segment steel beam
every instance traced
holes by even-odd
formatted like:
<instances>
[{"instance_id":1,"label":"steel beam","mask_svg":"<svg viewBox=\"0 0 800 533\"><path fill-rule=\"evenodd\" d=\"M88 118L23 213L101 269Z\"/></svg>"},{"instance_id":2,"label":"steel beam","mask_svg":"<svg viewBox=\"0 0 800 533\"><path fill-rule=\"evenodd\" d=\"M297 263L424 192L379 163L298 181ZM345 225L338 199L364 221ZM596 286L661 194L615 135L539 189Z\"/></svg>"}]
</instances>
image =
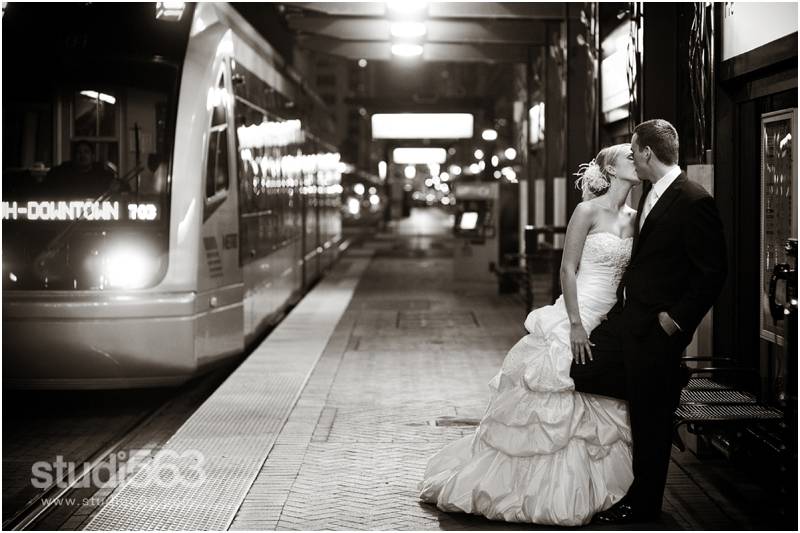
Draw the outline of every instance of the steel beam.
<instances>
[{"instance_id":1,"label":"steel beam","mask_svg":"<svg viewBox=\"0 0 800 533\"><path fill-rule=\"evenodd\" d=\"M425 21L427 29L426 42L457 43L515 43L537 45L544 44L544 22L529 20L444 20L438 19ZM383 19L374 19L359 17L346 17L308 16L291 14L287 17L291 30L347 41L388 41L390 37L390 21Z\"/></svg>"},{"instance_id":2,"label":"steel beam","mask_svg":"<svg viewBox=\"0 0 800 533\"><path fill-rule=\"evenodd\" d=\"M499 44L475 44L425 43L421 59L425 61L502 63L527 61L527 45ZM302 36L298 40L298 45L315 52L339 56L354 60L362 59L378 61L392 59L391 46L389 42L367 41L343 41L326 37ZM398 58L398 60L416 60L413 58Z\"/></svg>"},{"instance_id":3,"label":"steel beam","mask_svg":"<svg viewBox=\"0 0 800 533\"><path fill-rule=\"evenodd\" d=\"M550 2L543 3L489 2L432 2L428 5L427 14L428 19L472 18L483 19L491 18L504 19L521 19L556 20L565 18L565 11L562 3ZM298 2L285 4L289 8L298 8L334 16L377 17L383 17L387 16L385 2Z\"/></svg>"}]
</instances>

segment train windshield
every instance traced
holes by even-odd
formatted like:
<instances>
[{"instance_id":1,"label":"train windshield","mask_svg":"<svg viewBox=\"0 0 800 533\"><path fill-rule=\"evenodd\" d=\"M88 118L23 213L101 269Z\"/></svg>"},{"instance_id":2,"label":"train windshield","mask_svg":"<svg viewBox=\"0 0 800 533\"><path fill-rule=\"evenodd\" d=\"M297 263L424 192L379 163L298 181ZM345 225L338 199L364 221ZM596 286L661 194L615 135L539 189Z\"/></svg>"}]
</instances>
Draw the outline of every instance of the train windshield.
<instances>
[{"instance_id":1,"label":"train windshield","mask_svg":"<svg viewBox=\"0 0 800 533\"><path fill-rule=\"evenodd\" d=\"M151 60L76 54L61 62L56 71L44 72L31 69L28 63L13 84L7 82L9 71L4 64L2 190L3 244L3 289L94 290L143 288L155 284L165 271L168 245L170 174L179 68L168 63Z\"/></svg>"}]
</instances>

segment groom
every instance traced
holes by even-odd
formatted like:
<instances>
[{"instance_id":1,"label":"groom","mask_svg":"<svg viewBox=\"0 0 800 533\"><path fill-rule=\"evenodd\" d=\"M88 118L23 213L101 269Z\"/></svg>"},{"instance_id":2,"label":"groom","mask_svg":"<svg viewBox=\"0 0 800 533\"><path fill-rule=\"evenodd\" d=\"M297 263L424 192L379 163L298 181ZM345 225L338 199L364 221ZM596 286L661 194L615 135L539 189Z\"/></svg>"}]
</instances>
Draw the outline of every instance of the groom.
<instances>
[{"instance_id":1,"label":"groom","mask_svg":"<svg viewBox=\"0 0 800 533\"><path fill-rule=\"evenodd\" d=\"M714 200L701 186L689 181L678 165L679 144L676 130L668 121L657 119L644 122L636 127L630 144L637 176L653 186L644 190L639 204L631 260L617 290L617 303L604 322L591 333L593 361L583 365L573 362L571 373L577 391L627 399L629 406L633 445L633 482L625 498L615 506L595 516L595 522L613 524L657 519L660 514L671 449L672 417L685 382L681 371L680 358L699 323L718 297L726 275L726 251L722 225Z\"/></svg>"}]
</instances>

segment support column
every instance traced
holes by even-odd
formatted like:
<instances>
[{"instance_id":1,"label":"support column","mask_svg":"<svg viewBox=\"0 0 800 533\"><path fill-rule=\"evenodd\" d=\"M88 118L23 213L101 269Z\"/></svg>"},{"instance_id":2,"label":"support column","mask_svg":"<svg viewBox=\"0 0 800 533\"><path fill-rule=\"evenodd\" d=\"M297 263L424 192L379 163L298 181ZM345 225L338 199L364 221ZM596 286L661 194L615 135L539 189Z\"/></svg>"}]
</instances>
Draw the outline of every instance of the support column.
<instances>
[{"instance_id":1,"label":"support column","mask_svg":"<svg viewBox=\"0 0 800 533\"><path fill-rule=\"evenodd\" d=\"M597 105L599 88L597 82L598 78L597 23L597 6L593 3L569 3L568 7L567 30L567 42L568 52L566 105L567 109L566 176L566 220L581 200L581 192L574 187L573 173L577 171L580 164L590 161L598 151L597 141L598 115Z\"/></svg>"},{"instance_id":2,"label":"support column","mask_svg":"<svg viewBox=\"0 0 800 533\"><path fill-rule=\"evenodd\" d=\"M554 225L556 188L557 179L566 179L566 147L567 109L566 104L568 83L567 78L566 29L566 20L548 22L546 29L545 70L545 117L544 140L545 158L544 165L545 191L545 224Z\"/></svg>"}]
</instances>

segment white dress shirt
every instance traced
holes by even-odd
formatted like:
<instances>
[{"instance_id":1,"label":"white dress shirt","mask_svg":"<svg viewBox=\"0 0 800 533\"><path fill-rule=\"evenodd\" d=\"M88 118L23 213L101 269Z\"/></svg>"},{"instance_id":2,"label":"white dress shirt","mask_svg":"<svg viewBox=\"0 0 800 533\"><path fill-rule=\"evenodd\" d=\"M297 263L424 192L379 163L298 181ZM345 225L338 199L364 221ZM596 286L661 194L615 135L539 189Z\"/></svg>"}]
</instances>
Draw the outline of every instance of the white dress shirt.
<instances>
[{"instance_id":1,"label":"white dress shirt","mask_svg":"<svg viewBox=\"0 0 800 533\"><path fill-rule=\"evenodd\" d=\"M665 175L652 186L645 201L640 219L640 229L642 228L646 218L661 197L669 187L681 173L680 166L674 166ZM681 327L675 320L669 317L679 331L684 331ZM625 297L628 295L624 292Z\"/></svg>"},{"instance_id":2,"label":"white dress shirt","mask_svg":"<svg viewBox=\"0 0 800 533\"><path fill-rule=\"evenodd\" d=\"M640 230L643 226L646 218L666 190L677 178L681 173L681 169L678 165L670 169L665 175L652 186L646 198L640 219Z\"/></svg>"}]
</instances>

